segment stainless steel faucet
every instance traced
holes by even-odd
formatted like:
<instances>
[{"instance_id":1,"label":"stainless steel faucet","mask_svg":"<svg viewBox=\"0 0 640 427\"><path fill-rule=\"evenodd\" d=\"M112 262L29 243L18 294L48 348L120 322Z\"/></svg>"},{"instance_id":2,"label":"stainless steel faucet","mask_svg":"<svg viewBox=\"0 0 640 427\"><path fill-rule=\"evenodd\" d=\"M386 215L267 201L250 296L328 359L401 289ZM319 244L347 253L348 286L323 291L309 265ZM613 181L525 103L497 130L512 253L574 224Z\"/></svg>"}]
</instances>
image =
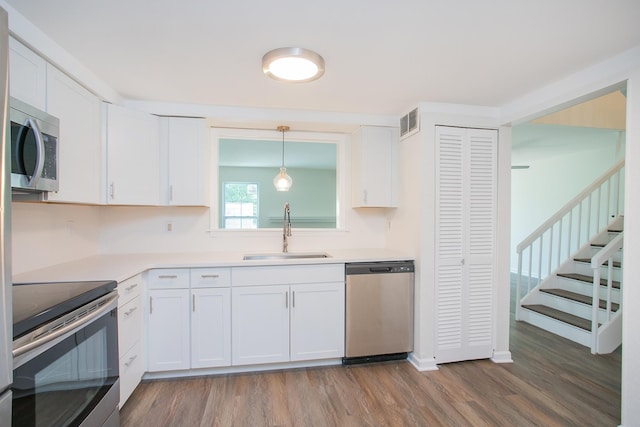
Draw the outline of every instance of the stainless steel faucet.
<instances>
[{"instance_id":1,"label":"stainless steel faucet","mask_svg":"<svg viewBox=\"0 0 640 427\"><path fill-rule=\"evenodd\" d=\"M290 207L289 202L285 202L284 208L283 231L283 253L288 253L288 239L292 234L292 229L290 215Z\"/></svg>"}]
</instances>

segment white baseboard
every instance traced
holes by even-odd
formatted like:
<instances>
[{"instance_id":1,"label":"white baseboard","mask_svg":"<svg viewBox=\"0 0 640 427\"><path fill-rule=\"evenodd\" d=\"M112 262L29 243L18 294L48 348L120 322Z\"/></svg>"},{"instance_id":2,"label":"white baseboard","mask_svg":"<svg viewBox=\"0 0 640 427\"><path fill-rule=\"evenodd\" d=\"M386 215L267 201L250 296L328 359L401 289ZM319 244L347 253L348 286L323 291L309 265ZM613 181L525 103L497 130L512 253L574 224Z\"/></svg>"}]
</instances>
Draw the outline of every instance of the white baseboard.
<instances>
[{"instance_id":1,"label":"white baseboard","mask_svg":"<svg viewBox=\"0 0 640 427\"><path fill-rule=\"evenodd\" d=\"M493 356L491 359L492 362L497 363L513 363L513 360L512 360L510 351L495 351L493 352Z\"/></svg>"},{"instance_id":2,"label":"white baseboard","mask_svg":"<svg viewBox=\"0 0 640 427\"><path fill-rule=\"evenodd\" d=\"M437 370L439 369L435 361L435 358L429 358L419 359L415 353L410 353L408 357L408 361L420 372Z\"/></svg>"}]
</instances>

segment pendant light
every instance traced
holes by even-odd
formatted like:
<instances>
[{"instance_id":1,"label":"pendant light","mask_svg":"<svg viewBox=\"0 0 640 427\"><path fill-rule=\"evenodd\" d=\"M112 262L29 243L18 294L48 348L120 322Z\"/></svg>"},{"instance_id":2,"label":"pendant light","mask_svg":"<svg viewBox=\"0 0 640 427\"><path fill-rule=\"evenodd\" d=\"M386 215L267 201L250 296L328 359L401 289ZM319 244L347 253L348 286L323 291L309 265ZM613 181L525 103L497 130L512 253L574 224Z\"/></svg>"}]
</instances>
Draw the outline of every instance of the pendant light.
<instances>
[{"instance_id":1,"label":"pendant light","mask_svg":"<svg viewBox=\"0 0 640 427\"><path fill-rule=\"evenodd\" d=\"M282 132L282 165L278 174L274 177L273 182L275 187L277 191L289 191L292 185L292 179L286 172L284 160L284 133L290 130L289 126L282 125L277 127L277 130Z\"/></svg>"}]
</instances>

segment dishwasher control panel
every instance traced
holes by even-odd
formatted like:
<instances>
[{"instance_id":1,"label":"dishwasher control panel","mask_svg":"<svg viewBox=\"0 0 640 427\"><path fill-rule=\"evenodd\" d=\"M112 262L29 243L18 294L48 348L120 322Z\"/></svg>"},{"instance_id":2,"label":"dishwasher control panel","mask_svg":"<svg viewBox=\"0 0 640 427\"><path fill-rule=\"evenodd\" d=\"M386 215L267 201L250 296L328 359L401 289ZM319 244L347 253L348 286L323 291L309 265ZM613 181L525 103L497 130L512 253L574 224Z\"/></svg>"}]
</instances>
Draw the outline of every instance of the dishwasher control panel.
<instances>
[{"instance_id":1,"label":"dishwasher control panel","mask_svg":"<svg viewBox=\"0 0 640 427\"><path fill-rule=\"evenodd\" d=\"M389 261L385 262L379 262L347 263L345 267L346 275L365 274L383 274L387 273L391 274L396 273L414 273L414 261Z\"/></svg>"}]
</instances>

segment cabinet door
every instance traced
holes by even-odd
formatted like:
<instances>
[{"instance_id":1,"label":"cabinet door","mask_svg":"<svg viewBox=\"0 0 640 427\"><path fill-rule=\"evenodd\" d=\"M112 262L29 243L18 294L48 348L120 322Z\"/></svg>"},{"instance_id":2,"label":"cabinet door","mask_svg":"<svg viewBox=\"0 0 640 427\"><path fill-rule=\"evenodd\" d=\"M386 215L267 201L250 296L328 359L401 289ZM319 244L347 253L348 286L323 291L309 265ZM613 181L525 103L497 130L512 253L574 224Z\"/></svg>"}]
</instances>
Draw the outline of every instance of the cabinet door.
<instances>
[{"instance_id":1,"label":"cabinet door","mask_svg":"<svg viewBox=\"0 0 640 427\"><path fill-rule=\"evenodd\" d=\"M226 366L231 365L231 307L230 288L201 288L192 290L191 337L191 368L200 368Z\"/></svg>"},{"instance_id":2,"label":"cabinet door","mask_svg":"<svg viewBox=\"0 0 640 427\"><path fill-rule=\"evenodd\" d=\"M47 68L47 112L60 119L59 174L59 191L55 193L49 193L48 200L80 203L97 204L101 202L102 168L101 156L102 152L101 137L101 103L99 99L50 64Z\"/></svg>"},{"instance_id":3,"label":"cabinet door","mask_svg":"<svg viewBox=\"0 0 640 427\"><path fill-rule=\"evenodd\" d=\"M291 361L344 357L345 304L344 283L327 283L325 284L307 284L291 286Z\"/></svg>"},{"instance_id":4,"label":"cabinet door","mask_svg":"<svg viewBox=\"0 0 640 427\"><path fill-rule=\"evenodd\" d=\"M397 207L397 164L398 132L397 128L379 127L362 127L353 135L352 170L352 207Z\"/></svg>"},{"instance_id":5,"label":"cabinet door","mask_svg":"<svg viewBox=\"0 0 640 427\"><path fill-rule=\"evenodd\" d=\"M238 287L232 289L232 365L245 365L289 361L289 285L276 285L274 286L258 286Z\"/></svg>"},{"instance_id":6,"label":"cabinet door","mask_svg":"<svg viewBox=\"0 0 640 427\"><path fill-rule=\"evenodd\" d=\"M149 290L148 309L147 338L148 372L189 369L190 363L189 355L190 351L189 334L190 312L189 289L171 289L167 290Z\"/></svg>"},{"instance_id":7,"label":"cabinet door","mask_svg":"<svg viewBox=\"0 0 640 427\"><path fill-rule=\"evenodd\" d=\"M142 299L138 296L123 305L118 307L118 336L119 356L121 357L133 347L136 343L141 342L143 326L143 312L141 303Z\"/></svg>"},{"instance_id":8,"label":"cabinet door","mask_svg":"<svg viewBox=\"0 0 640 427\"><path fill-rule=\"evenodd\" d=\"M144 371L144 363L141 343L137 343L125 354L120 359L120 369L119 373L120 383L120 401L119 408L122 408L137 386L140 382Z\"/></svg>"},{"instance_id":9,"label":"cabinet door","mask_svg":"<svg viewBox=\"0 0 640 427\"><path fill-rule=\"evenodd\" d=\"M208 180L206 175L208 158L207 154L206 133L206 123L204 119L190 118L168 118L168 159L169 191L168 204L177 206L184 205L207 205Z\"/></svg>"},{"instance_id":10,"label":"cabinet door","mask_svg":"<svg viewBox=\"0 0 640 427\"><path fill-rule=\"evenodd\" d=\"M160 178L159 151L160 147L158 118L152 115L109 104L107 110L107 194L107 203L112 204L135 205L160 205Z\"/></svg>"},{"instance_id":11,"label":"cabinet door","mask_svg":"<svg viewBox=\"0 0 640 427\"><path fill-rule=\"evenodd\" d=\"M436 156L437 160L436 185L436 362L441 363L491 357L493 349L493 300L495 235L497 132L491 130L469 129L438 126L436 130Z\"/></svg>"},{"instance_id":12,"label":"cabinet door","mask_svg":"<svg viewBox=\"0 0 640 427\"><path fill-rule=\"evenodd\" d=\"M43 111L46 111L46 61L34 52L16 40L10 37L9 40L9 81L10 95L26 103Z\"/></svg>"}]
</instances>

